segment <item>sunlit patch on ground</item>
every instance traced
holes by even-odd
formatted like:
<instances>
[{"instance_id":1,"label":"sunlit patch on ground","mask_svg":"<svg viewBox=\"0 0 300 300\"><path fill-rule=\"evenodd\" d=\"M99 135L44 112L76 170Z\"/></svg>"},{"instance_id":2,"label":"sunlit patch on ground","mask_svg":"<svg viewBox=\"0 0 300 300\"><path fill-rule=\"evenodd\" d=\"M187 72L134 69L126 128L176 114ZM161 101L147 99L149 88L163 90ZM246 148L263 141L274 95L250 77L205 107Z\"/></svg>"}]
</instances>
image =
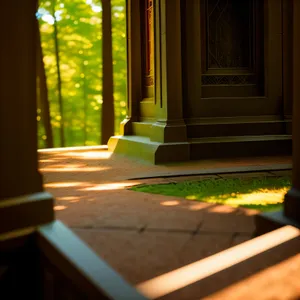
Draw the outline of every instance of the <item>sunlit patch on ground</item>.
<instances>
[{"instance_id":1,"label":"sunlit patch on ground","mask_svg":"<svg viewBox=\"0 0 300 300\"><path fill-rule=\"evenodd\" d=\"M73 152L69 151L71 152L60 153L61 156L76 158L89 159L108 159L111 157L112 153L113 152L107 151L93 151L77 152Z\"/></svg>"},{"instance_id":2,"label":"sunlit patch on ground","mask_svg":"<svg viewBox=\"0 0 300 300\"><path fill-rule=\"evenodd\" d=\"M43 172L94 172L107 170L109 168L101 167L87 167L86 165L78 164L72 164L74 165L69 164L67 165L62 164L58 165L54 165L50 167L48 167L40 168L40 171Z\"/></svg>"},{"instance_id":3,"label":"sunlit patch on ground","mask_svg":"<svg viewBox=\"0 0 300 300\"><path fill-rule=\"evenodd\" d=\"M199 201L214 204L224 204L233 207L240 207L238 206L265 211L276 210L281 208L285 195L291 185L290 179L286 177L265 177L261 178L253 178L237 179L233 178L221 179L207 179L200 181L188 181L168 184L146 185L133 187L132 190L149 193L180 197L193 201ZM192 210L197 210L196 206L189 208ZM213 207L210 209L218 209Z\"/></svg>"},{"instance_id":4,"label":"sunlit patch on ground","mask_svg":"<svg viewBox=\"0 0 300 300\"><path fill-rule=\"evenodd\" d=\"M99 184L84 188L83 190L88 191L96 191L113 190L117 190L127 188L137 184L137 182L119 182L115 183L107 183Z\"/></svg>"},{"instance_id":5,"label":"sunlit patch on ground","mask_svg":"<svg viewBox=\"0 0 300 300\"><path fill-rule=\"evenodd\" d=\"M75 187L84 186L88 185L88 183L80 182L55 182L51 183L48 183L44 185L47 188L60 188Z\"/></svg>"},{"instance_id":6,"label":"sunlit patch on ground","mask_svg":"<svg viewBox=\"0 0 300 300\"><path fill-rule=\"evenodd\" d=\"M68 206L58 205L56 206L54 206L54 210L57 211L65 210L67 207Z\"/></svg>"},{"instance_id":7,"label":"sunlit patch on ground","mask_svg":"<svg viewBox=\"0 0 300 300\"><path fill-rule=\"evenodd\" d=\"M167 201L161 202L161 205L166 206L176 206L180 204L180 201L172 200L174 201Z\"/></svg>"},{"instance_id":8,"label":"sunlit patch on ground","mask_svg":"<svg viewBox=\"0 0 300 300\"><path fill-rule=\"evenodd\" d=\"M77 202L80 200L80 197L76 196L65 196L61 197L56 197L56 200L61 201Z\"/></svg>"},{"instance_id":9,"label":"sunlit patch on ground","mask_svg":"<svg viewBox=\"0 0 300 300\"><path fill-rule=\"evenodd\" d=\"M246 194L227 195L207 197L202 199L202 201L212 203L225 204L235 206L250 205L248 204L257 205L272 205L277 204L283 202L284 196L288 190L288 188L283 188L275 190L270 190L266 189Z\"/></svg>"}]
</instances>

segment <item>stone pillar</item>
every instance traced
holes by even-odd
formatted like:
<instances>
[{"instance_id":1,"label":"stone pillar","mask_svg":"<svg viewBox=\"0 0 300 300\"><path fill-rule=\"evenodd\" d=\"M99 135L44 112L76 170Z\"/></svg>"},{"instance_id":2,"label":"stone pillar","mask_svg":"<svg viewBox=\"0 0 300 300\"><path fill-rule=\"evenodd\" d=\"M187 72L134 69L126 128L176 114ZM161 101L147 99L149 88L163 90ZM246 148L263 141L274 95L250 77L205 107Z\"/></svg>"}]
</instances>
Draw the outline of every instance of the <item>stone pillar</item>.
<instances>
[{"instance_id":1,"label":"stone pillar","mask_svg":"<svg viewBox=\"0 0 300 300\"><path fill-rule=\"evenodd\" d=\"M155 77L155 95L156 117L157 121L153 126L153 132L151 140L164 143L183 142L187 142L186 126L183 117L182 77L181 24L181 0L162 0L155 2Z\"/></svg>"},{"instance_id":2,"label":"stone pillar","mask_svg":"<svg viewBox=\"0 0 300 300\"><path fill-rule=\"evenodd\" d=\"M154 97L152 97L152 83L151 90L144 89L151 86L143 84L145 73L142 57L146 55L144 47L145 39L143 14L145 14L143 0L127 0L127 23L128 85L128 105L127 116L121 127L121 136L112 137L109 141L108 146L111 151L145 159L156 164L169 162L186 161L190 158L190 146L187 140L187 131L183 116L182 77L182 65L181 8L182 0L153 0L154 21Z\"/></svg>"},{"instance_id":3,"label":"stone pillar","mask_svg":"<svg viewBox=\"0 0 300 300\"><path fill-rule=\"evenodd\" d=\"M0 21L0 35L1 39L0 54L0 137L1 141L0 152L0 233L35 224L43 223L53 219L52 198L48 195L44 195L47 201L43 201L42 193L37 196L32 195L43 191L42 178L38 170L37 143L36 96L36 14L37 0L24 0L8 1L0 1L1 16Z\"/></svg>"},{"instance_id":4,"label":"stone pillar","mask_svg":"<svg viewBox=\"0 0 300 300\"><path fill-rule=\"evenodd\" d=\"M293 126L292 130L293 142L293 165L292 188L286 195L284 205L284 212L285 216L294 220L300 222L300 86L300 41L300 1L294 0L293 7L293 75Z\"/></svg>"},{"instance_id":5,"label":"stone pillar","mask_svg":"<svg viewBox=\"0 0 300 300\"><path fill-rule=\"evenodd\" d=\"M121 135L128 135L132 134L132 122L138 121L138 110L139 104L142 98L142 75L141 68L142 70L141 53L141 37L140 26L137 24L140 24L140 0L127 0L126 3L126 9L127 21L126 25L127 43L127 115L125 119L121 124Z\"/></svg>"}]
</instances>

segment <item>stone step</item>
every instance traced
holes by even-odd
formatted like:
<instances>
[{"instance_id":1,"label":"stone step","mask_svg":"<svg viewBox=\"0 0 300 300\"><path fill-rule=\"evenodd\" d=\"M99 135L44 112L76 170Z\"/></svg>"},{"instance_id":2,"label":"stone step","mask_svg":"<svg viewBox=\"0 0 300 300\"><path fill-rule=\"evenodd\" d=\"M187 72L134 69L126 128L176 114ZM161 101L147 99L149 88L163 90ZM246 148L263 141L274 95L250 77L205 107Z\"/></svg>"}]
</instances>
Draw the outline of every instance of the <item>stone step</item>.
<instances>
[{"instance_id":1,"label":"stone step","mask_svg":"<svg viewBox=\"0 0 300 300\"><path fill-rule=\"evenodd\" d=\"M192 123L187 124L187 136L190 138L211 137L230 136L260 135L270 135L287 134L291 134L291 120L281 121L283 120L264 120L257 118L248 118L243 119L237 118L227 118L213 119L205 118L199 120Z\"/></svg>"},{"instance_id":2,"label":"stone step","mask_svg":"<svg viewBox=\"0 0 300 300\"><path fill-rule=\"evenodd\" d=\"M292 139L290 135L265 135L263 136L241 136L219 137L210 137L206 138L190 139L186 142L180 143L160 143L151 141L150 137L140 136L115 136L110 139L108 145L109 150L117 153L124 154L151 162L156 164L165 163L180 162L190 160L212 159L234 157L268 156L279 155L291 155L292 151Z\"/></svg>"},{"instance_id":3,"label":"stone step","mask_svg":"<svg viewBox=\"0 0 300 300\"><path fill-rule=\"evenodd\" d=\"M188 138L216 137L227 136L263 135L268 135L291 134L292 122L291 120L282 120L274 118L262 117L237 117L235 118L203 118L196 120L186 120ZM133 135L150 137L152 124L151 122L133 122Z\"/></svg>"},{"instance_id":4,"label":"stone step","mask_svg":"<svg viewBox=\"0 0 300 300\"><path fill-rule=\"evenodd\" d=\"M149 122L133 122L132 125L133 135L140 136L150 137L151 129L153 123Z\"/></svg>"},{"instance_id":5,"label":"stone step","mask_svg":"<svg viewBox=\"0 0 300 300\"><path fill-rule=\"evenodd\" d=\"M244 157L259 156L282 155L290 155L292 152L292 139L291 135L261 135L257 136L239 136L217 137L210 137L189 139L190 147L190 160L196 160L214 158Z\"/></svg>"}]
</instances>

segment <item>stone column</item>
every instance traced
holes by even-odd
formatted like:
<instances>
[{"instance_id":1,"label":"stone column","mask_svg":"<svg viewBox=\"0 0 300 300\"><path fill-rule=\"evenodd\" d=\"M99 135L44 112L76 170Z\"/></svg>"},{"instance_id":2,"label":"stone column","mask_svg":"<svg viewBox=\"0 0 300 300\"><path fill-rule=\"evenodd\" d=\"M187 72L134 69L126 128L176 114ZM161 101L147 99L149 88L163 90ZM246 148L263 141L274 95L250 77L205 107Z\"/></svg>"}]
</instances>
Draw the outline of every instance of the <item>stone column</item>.
<instances>
[{"instance_id":1,"label":"stone column","mask_svg":"<svg viewBox=\"0 0 300 300\"><path fill-rule=\"evenodd\" d=\"M164 143L175 142L187 142L186 127L183 118L182 78L181 23L181 0L163 0L155 2L155 79L155 95L156 115L157 121L153 126L153 134L151 140Z\"/></svg>"},{"instance_id":2,"label":"stone column","mask_svg":"<svg viewBox=\"0 0 300 300\"><path fill-rule=\"evenodd\" d=\"M126 9L127 21L126 25L127 43L127 115L125 119L121 124L121 135L128 135L132 134L132 122L138 121L139 109L139 104L142 98L142 76L141 67L142 63L141 58L141 36L140 27L141 23L140 18L140 0L127 0L126 3Z\"/></svg>"},{"instance_id":3,"label":"stone column","mask_svg":"<svg viewBox=\"0 0 300 300\"><path fill-rule=\"evenodd\" d=\"M0 54L0 137L1 141L0 152L0 233L7 231L45 222L53 219L52 199L49 195L45 195L46 201L41 201L43 192L37 197L32 195L43 191L42 178L38 170L37 143L36 96L36 14L37 0L22 0L10 1L6 0L0 2L1 17L0 22L0 35L1 39Z\"/></svg>"},{"instance_id":4,"label":"stone column","mask_svg":"<svg viewBox=\"0 0 300 300\"><path fill-rule=\"evenodd\" d=\"M293 75L293 126L292 130L293 142L293 165L292 188L286 195L284 205L284 214L288 217L296 221L300 222L300 57L299 52L300 54L300 1L294 0L293 7Z\"/></svg>"}]
</instances>

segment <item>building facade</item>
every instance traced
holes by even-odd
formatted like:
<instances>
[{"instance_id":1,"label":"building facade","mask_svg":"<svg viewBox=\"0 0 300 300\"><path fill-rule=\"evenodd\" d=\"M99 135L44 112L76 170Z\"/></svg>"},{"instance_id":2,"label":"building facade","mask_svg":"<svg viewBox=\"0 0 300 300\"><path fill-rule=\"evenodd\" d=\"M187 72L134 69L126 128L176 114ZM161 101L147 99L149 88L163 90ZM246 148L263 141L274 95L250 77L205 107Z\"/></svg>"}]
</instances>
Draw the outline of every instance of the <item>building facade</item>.
<instances>
[{"instance_id":1,"label":"building facade","mask_svg":"<svg viewBox=\"0 0 300 300\"><path fill-rule=\"evenodd\" d=\"M191 0L187 1L181 0L128 0L127 4L128 66L128 114L121 126L122 136L112 137L109 142L109 148L117 153L123 153L158 163L236 156L291 154L292 76L292 67L293 43L292 39L293 19L293 6L290 0Z\"/></svg>"}]
</instances>

